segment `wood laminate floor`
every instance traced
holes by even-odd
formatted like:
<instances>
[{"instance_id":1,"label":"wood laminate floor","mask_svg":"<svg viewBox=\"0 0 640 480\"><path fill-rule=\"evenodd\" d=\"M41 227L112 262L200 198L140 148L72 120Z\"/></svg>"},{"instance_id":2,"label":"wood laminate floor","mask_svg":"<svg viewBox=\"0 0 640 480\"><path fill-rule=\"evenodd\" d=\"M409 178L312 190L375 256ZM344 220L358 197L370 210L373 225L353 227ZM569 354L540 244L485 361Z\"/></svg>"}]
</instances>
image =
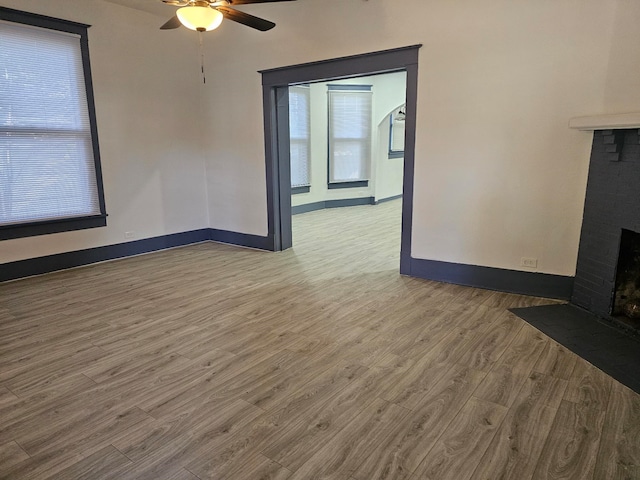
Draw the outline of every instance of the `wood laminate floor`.
<instances>
[{"instance_id":1,"label":"wood laminate floor","mask_svg":"<svg viewBox=\"0 0 640 480\"><path fill-rule=\"evenodd\" d=\"M294 249L277 254L206 243L0 285L0 479L300 480L357 480L640 479L640 397L508 312L506 308L544 304L547 300L475 289L403 277L398 274L400 201L378 205L314 212L294 217Z\"/></svg>"}]
</instances>

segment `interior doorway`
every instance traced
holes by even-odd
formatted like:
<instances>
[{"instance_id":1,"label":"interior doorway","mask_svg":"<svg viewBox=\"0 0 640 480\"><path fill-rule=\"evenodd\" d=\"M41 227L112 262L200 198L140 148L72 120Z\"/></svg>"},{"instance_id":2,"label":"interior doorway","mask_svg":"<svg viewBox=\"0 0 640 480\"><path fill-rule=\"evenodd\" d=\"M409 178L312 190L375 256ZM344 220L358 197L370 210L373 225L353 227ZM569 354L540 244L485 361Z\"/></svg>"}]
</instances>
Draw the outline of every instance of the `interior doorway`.
<instances>
[{"instance_id":1,"label":"interior doorway","mask_svg":"<svg viewBox=\"0 0 640 480\"><path fill-rule=\"evenodd\" d=\"M276 251L288 249L292 246L291 205L290 141L289 128L289 85L318 82L396 72L406 72L406 105L404 111L405 138L402 193L403 197L400 266L400 273L410 274L411 231L413 208L413 179L414 171L418 60L419 45L409 47L280 68L262 71L264 114L268 220L269 236Z\"/></svg>"},{"instance_id":2,"label":"interior doorway","mask_svg":"<svg viewBox=\"0 0 640 480\"><path fill-rule=\"evenodd\" d=\"M318 210L366 205L371 206L402 198L404 146L404 110L406 102L406 73L402 71L369 76L289 86L289 116L292 211L293 216Z\"/></svg>"}]
</instances>

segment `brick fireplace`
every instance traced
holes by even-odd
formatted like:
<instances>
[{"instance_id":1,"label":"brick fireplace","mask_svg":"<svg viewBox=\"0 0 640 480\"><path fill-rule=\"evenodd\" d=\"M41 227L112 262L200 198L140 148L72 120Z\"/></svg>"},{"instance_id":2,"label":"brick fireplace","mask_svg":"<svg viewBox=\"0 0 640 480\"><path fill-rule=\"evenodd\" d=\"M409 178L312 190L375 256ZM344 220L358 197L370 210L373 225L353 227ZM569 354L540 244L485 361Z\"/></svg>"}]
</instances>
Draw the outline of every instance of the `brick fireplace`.
<instances>
[{"instance_id":1,"label":"brick fireplace","mask_svg":"<svg viewBox=\"0 0 640 480\"><path fill-rule=\"evenodd\" d=\"M599 316L613 320L640 333L640 130L634 129L595 130L594 134L575 281L571 301ZM634 318L634 303L637 304L638 318Z\"/></svg>"}]
</instances>

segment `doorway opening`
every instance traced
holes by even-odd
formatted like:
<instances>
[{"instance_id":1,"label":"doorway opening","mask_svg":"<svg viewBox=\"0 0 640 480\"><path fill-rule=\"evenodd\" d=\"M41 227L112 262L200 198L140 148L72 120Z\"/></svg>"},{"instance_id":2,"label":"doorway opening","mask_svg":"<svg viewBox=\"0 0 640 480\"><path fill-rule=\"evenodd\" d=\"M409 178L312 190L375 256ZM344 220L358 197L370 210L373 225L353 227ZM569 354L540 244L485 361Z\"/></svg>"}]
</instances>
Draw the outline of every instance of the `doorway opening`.
<instances>
[{"instance_id":1,"label":"doorway opening","mask_svg":"<svg viewBox=\"0 0 640 480\"><path fill-rule=\"evenodd\" d=\"M404 72L405 78L406 103L394 106L392 111L401 110L404 129L404 151L402 181L402 226L400 256L400 273L410 274L411 231L413 207L413 178L414 170L418 59L419 45L408 47L268 70L262 72L265 136L268 220L269 236L275 251L289 249L292 245L292 224L290 144L289 117L289 86L325 82L398 72Z\"/></svg>"}]
</instances>

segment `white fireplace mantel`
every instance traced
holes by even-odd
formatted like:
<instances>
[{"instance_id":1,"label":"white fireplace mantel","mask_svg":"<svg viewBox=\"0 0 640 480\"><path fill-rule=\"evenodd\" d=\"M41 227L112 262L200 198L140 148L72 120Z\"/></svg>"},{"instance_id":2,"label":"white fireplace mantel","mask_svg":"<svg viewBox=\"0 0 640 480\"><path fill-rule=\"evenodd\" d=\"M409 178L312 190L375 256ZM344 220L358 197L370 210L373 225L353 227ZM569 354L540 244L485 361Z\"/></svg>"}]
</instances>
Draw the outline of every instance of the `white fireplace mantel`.
<instances>
[{"instance_id":1,"label":"white fireplace mantel","mask_svg":"<svg viewBox=\"0 0 640 480\"><path fill-rule=\"evenodd\" d=\"M632 129L636 128L640 129L640 113L626 113L622 114L600 115L591 116L577 117L570 119L569 124L569 128L586 131L602 130L625 129Z\"/></svg>"}]
</instances>

